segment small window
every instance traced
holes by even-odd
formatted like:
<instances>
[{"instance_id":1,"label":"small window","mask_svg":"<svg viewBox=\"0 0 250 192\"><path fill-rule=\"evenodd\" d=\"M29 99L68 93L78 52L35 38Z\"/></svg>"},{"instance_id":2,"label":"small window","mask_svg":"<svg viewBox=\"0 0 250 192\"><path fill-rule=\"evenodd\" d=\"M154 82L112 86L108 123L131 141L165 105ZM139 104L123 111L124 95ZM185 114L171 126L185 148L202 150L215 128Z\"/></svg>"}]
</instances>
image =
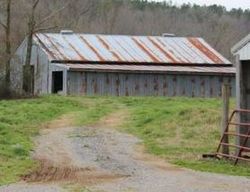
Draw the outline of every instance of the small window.
<instances>
[{"instance_id":1,"label":"small window","mask_svg":"<svg viewBox=\"0 0 250 192\"><path fill-rule=\"evenodd\" d=\"M53 94L57 94L59 92L63 91L63 72L61 71L55 71L57 72L52 72L52 92Z\"/></svg>"}]
</instances>

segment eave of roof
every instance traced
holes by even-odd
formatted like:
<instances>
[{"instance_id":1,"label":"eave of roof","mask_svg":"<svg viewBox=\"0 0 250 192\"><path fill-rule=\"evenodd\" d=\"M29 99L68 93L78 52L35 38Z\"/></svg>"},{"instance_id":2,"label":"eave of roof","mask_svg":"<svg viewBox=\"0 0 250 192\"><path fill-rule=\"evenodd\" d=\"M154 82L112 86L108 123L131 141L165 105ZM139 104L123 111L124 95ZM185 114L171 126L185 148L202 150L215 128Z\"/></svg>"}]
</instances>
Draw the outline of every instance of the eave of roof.
<instances>
[{"instance_id":1,"label":"eave of roof","mask_svg":"<svg viewBox=\"0 0 250 192\"><path fill-rule=\"evenodd\" d=\"M220 67L212 66L214 67L194 66L158 66L150 65L152 66L132 65L113 65L103 64L99 65L87 64L53 64L63 67L67 68L70 71L81 71L102 72L112 72L133 73L170 73L193 74L214 75L214 74L219 75L227 75L234 76L236 72L235 68L233 67Z\"/></svg>"},{"instance_id":2,"label":"eave of roof","mask_svg":"<svg viewBox=\"0 0 250 192\"><path fill-rule=\"evenodd\" d=\"M231 50L232 54L237 54L237 52L250 42L250 34L249 34L241 40L236 44L233 46Z\"/></svg>"}]
</instances>

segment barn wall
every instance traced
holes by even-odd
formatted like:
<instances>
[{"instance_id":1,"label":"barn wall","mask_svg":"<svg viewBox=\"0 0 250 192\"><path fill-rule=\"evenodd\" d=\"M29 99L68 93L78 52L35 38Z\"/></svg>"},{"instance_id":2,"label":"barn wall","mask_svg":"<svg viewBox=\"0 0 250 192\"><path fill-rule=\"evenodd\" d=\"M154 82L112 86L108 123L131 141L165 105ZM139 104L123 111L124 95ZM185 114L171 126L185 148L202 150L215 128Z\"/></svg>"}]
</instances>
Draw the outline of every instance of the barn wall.
<instances>
[{"instance_id":1,"label":"barn wall","mask_svg":"<svg viewBox=\"0 0 250 192\"><path fill-rule=\"evenodd\" d=\"M246 61L242 61L238 63L237 68L238 68L237 73L237 88L238 86L237 93L237 108L244 109L250 109L250 60ZM249 123L250 121L250 114L244 113L243 112L240 116L240 122L245 123ZM247 134L248 130L247 127L243 126L241 127L239 127L238 132L242 134ZM237 144L243 144L245 138L238 138L237 142L239 143ZM248 147L250 147L250 140L248 143ZM239 69L240 67L240 71Z\"/></svg>"},{"instance_id":2,"label":"barn wall","mask_svg":"<svg viewBox=\"0 0 250 192\"><path fill-rule=\"evenodd\" d=\"M42 50L39 46L35 46L34 44L32 52L31 64L34 65L34 94L37 95L45 94L49 93L49 67L50 67L48 58L47 56Z\"/></svg>"},{"instance_id":3,"label":"barn wall","mask_svg":"<svg viewBox=\"0 0 250 192\"><path fill-rule=\"evenodd\" d=\"M35 44L33 44L32 51L31 63L34 67L34 94L37 95L44 94L48 93L48 89L49 81L48 77L49 65L49 61L47 56L40 47ZM11 61L11 89L15 92L20 94L22 93L23 81L23 67L25 63L27 48L27 42L28 41L24 40L20 47L17 50L14 56Z\"/></svg>"},{"instance_id":4,"label":"barn wall","mask_svg":"<svg viewBox=\"0 0 250 192\"><path fill-rule=\"evenodd\" d=\"M204 75L162 74L146 74L116 73L74 72L68 72L68 94L73 95L100 95L123 96L167 96L172 97L176 96L199 97L217 97L221 96L221 85L223 82L230 83L232 88L231 92L232 96L235 96L235 76L218 76Z\"/></svg>"},{"instance_id":5,"label":"barn wall","mask_svg":"<svg viewBox=\"0 0 250 192\"><path fill-rule=\"evenodd\" d=\"M243 60L249 60L250 56L250 43L246 44L245 46L240 49L238 53L240 58L238 59Z\"/></svg>"},{"instance_id":6,"label":"barn wall","mask_svg":"<svg viewBox=\"0 0 250 192\"><path fill-rule=\"evenodd\" d=\"M26 40L24 40L17 50L15 54L11 60L10 71L11 71L10 76L10 84L12 91L16 92L16 93L20 94L22 93L23 79L23 65L25 61L24 54L25 56L26 50L25 52L26 44Z\"/></svg>"}]
</instances>

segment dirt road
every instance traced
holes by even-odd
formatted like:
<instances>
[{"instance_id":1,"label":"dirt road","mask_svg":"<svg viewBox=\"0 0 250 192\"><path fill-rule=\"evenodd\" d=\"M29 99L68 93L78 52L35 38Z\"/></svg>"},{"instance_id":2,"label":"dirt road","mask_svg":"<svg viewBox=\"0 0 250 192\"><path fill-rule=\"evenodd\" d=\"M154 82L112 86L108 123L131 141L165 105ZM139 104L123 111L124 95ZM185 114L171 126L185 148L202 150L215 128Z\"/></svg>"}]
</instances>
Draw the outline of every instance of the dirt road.
<instances>
[{"instance_id":1,"label":"dirt road","mask_svg":"<svg viewBox=\"0 0 250 192\"><path fill-rule=\"evenodd\" d=\"M237 191L246 192L250 192L250 180L243 177L237 177L206 173L196 172L189 170L178 168L168 164L162 160L143 153L143 150L139 147L140 141L134 137L106 127L109 125L105 124L96 126L77 128L68 128L61 124L59 128L51 127L43 130L40 136L35 139L37 148L32 156L41 162L41 168L35 172L31 173L23 178L23 182L13 185L0 187L0 192L38 192L46 191L51 192L68 191L64 186L70 182L72 185L85 186L92 192L164 192L168 191L173 192L233 192Z\"/></svg>"}]
</instances>

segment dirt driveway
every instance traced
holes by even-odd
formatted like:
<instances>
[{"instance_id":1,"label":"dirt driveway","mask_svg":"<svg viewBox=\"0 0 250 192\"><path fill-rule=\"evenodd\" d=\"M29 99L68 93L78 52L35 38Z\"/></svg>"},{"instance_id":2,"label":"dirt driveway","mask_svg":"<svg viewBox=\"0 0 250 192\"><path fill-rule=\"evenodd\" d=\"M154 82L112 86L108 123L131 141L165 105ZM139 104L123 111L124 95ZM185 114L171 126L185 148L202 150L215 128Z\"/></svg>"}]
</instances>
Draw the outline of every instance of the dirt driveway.
<instances>
[{"instance_id":1,"label":"dirt driveway","mask_svg":"<svg viewBox=\"0 0 250 192\"><path fill-rule=\"evenodd\" d=\"M100 192L181 192L236 192L234 191L246 192L250 192L250 180L243 177L237 177L206 173L196 172L189 170L178 168L150 155L146 155L139 146L140 140L130 135L125 134L109 128L114 126L114 122L107 121L96 126L91 127L71 128L66 124L55 123L42 131L40 136L35 139L37 148L32 156L41 162L41 167L36 171L31 173L23 178L23 182L13 185L0 187L0 192L42 192L46 191L50 192L71 191L66 188L67 184L82 186L87 187L87 191Z\"/></svg>"}]
</instances>

